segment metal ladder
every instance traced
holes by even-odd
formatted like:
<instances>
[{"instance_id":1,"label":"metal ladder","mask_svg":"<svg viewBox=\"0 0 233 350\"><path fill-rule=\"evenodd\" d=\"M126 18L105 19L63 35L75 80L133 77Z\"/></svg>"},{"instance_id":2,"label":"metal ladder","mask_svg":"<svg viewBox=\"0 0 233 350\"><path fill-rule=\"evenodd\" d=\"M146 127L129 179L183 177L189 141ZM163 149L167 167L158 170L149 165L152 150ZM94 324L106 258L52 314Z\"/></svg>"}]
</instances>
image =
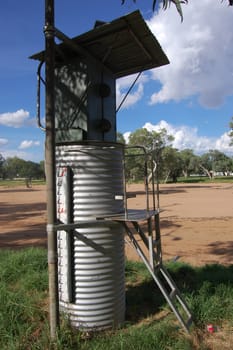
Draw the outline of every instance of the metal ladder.
<instances>
[{"instance_id":1,"label":"metal ladder","mask_svg":"<svg viewBox=\"0 0 233 350\"><path fill-rule=\"evenodd\" d=\"M137 212L137 221L132 217L136 216L133 212L128 214L128 219L122 222L129 237L136 251L141 258L167 302L182 326L188 333L192 322L192 314L187 304L169 273L162 262L162 258L159 223L159 212L149 211L146 216L144 212L139 218L139 212ZM146 249L146 253L142 248L135 237L134 231L135 229L142 240ZM140 227L140 222L143 222L147 219L148 237ZM153 237L153 233L155 233L155 240ZM153 223L154 225L154 231L153 228Z\"/></svg>"},{"instance_id":2,"label":"metal ladder","mask_svg":"<svg viewBox=\"0 0 233 350\"><path fill-rule=\"evenodd\" d=\"M158 174L159 152L156 153L155 149L148 153L144 146L138 146L134 147L142 150L141 156L144 158L144 166L145 172L144 176L145 194L146 202L145 204L146 210L132 210L128 209L126 183L125 181L125 214L117 221L121 221L125 229L134 248L143 261L161 292L184 329L188 332L193 320L191 312L188 306L175 283L167 270L163 264L162 260L161 237L160 230L159 187ZM151 162L152 208L154 209L150 210L150 205L148 177L148 162ZM135 237L134 231L141 237L144 246L144 251ZM140 225L146 221L147 223L147 229L143 230ZM155 162L157 163L155 169L154 166ZM157 197L157 204L156 202L155 197Z\"/></svg>"}]
</instances>

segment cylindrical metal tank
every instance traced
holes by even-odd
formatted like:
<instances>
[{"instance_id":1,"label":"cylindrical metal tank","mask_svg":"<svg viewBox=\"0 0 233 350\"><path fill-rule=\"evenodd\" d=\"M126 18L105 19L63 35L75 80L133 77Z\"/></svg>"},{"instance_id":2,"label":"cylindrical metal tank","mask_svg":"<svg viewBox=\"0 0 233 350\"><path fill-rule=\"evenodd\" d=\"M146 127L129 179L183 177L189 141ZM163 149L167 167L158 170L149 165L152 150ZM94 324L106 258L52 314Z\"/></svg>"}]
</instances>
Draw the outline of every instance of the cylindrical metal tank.
<instances>
[{"instance_id":1,"label":"cylindrical metal tank","mask_svg":"<svg viewBox=\"0 0 233 350\"><path fill-rule=\"evenodd\" d=\"M93 142L82 143L56 146L57 184L57 197L58 217L61 222L68 223L72 221L85 223L84 227L68 232L58 231L58 271L60 308L66 313L73 326L85 330L96 330L117 327L124 322L125 306L124 255L124 234L122 225L111 221L98 220L97 218L122 212L124 208L123 195L124 191L123 172L123 150L122 145L115 143Z\"/></svg>"}]
</instances>

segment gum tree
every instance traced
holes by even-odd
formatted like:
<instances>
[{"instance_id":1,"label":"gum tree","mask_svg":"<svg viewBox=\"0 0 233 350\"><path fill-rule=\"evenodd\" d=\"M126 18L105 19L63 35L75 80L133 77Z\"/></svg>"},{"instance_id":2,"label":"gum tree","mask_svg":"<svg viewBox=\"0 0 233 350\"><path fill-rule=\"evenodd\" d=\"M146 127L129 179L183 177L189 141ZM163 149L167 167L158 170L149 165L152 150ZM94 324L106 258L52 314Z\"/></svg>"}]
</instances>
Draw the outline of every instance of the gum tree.
<instances>
[{"instance_id":1,"label":"gum tree","mask_svg":"<svg viewBox=\"0 0 233 350\"><path fill-rule=\"evenodd\" d=\"M230 145L233 146L233 116L232 119L229 126L230 126L231 131L230 131L229 135L231 140L230 141Z\"/></svg>"},{"instance_id":2,"label":"gum tree","mask_svg":"<svg viewBox=\"0 0 233 350\"><path fill-rule=\"evenodd\" d=\"M128 147L129 147L126 151L126 177L131 180L138 181L142 180L145 174L145 159L144 152L142 148L138 148L138 146L143 147L147 154L148 166L147 172L148 176L148 181L152 180L151 179L152 173L152 168L154 172L160 160L163 149L173 141L173 136L169 135L166 129L161 129L159 132L155 131L150 131L145 128L140 128L131 133L129 137Z\"/></svg>"}]
</instances>

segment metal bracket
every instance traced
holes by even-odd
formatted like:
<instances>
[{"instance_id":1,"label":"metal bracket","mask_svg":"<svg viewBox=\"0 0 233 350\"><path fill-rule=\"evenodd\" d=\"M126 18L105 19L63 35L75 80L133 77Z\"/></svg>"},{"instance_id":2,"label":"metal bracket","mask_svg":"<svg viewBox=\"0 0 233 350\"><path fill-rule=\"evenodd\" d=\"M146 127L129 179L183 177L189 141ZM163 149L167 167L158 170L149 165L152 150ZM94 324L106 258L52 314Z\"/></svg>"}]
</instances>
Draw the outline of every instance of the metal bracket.
<instances>
[{"instance_id":1,"label":"metal bracket","mask_svg":"<svg viewBox=\"0 0 233 350\"><path fill-rule=\"evenodd\" d=\"M45 125L44 127L41 122L40 109L40 98L41 84L41 80L45 86L45 82L41 75L41 70L44 63L44 61L41 61L39 64L37 72L37 109L36 107L37 112L36 114L37 124L40 129L44 131L46 131Z\"/></svg>"}]
</instances>

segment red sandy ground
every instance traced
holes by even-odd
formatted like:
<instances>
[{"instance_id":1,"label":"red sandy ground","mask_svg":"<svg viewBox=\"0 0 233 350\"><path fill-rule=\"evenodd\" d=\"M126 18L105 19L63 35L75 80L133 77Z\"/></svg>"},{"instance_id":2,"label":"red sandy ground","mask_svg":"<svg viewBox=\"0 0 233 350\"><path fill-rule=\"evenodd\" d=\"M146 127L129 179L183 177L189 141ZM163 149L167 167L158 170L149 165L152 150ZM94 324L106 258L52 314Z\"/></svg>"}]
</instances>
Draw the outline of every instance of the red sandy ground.
<instances>
[{"instance_id":1,"label":"red sandy ground","mask_svg":"<svg viewBox=\"0 0 233 350\"><path fill-rule=\"evenodd\" d=\"M187 262L196 266L210 263L233 264L233 183L223 184L211 183L213 184L169 184L160 186L160 203L161 213L160 217L163 257L165 261L174 259ZM25 187L0 187L0 220L1 224L0 237L0 248L8 248L12 249L30 246L46 246L46 186L34 186L29 189ZM128 199L128 205L132 208L141 209L145 207L145 197L142 193L143 187L139 185L129 185L129 191L138 195L134 198ZM138 259L131 247L126 243L126 253L129 258Z\"/></svg>"}]
</instances>

